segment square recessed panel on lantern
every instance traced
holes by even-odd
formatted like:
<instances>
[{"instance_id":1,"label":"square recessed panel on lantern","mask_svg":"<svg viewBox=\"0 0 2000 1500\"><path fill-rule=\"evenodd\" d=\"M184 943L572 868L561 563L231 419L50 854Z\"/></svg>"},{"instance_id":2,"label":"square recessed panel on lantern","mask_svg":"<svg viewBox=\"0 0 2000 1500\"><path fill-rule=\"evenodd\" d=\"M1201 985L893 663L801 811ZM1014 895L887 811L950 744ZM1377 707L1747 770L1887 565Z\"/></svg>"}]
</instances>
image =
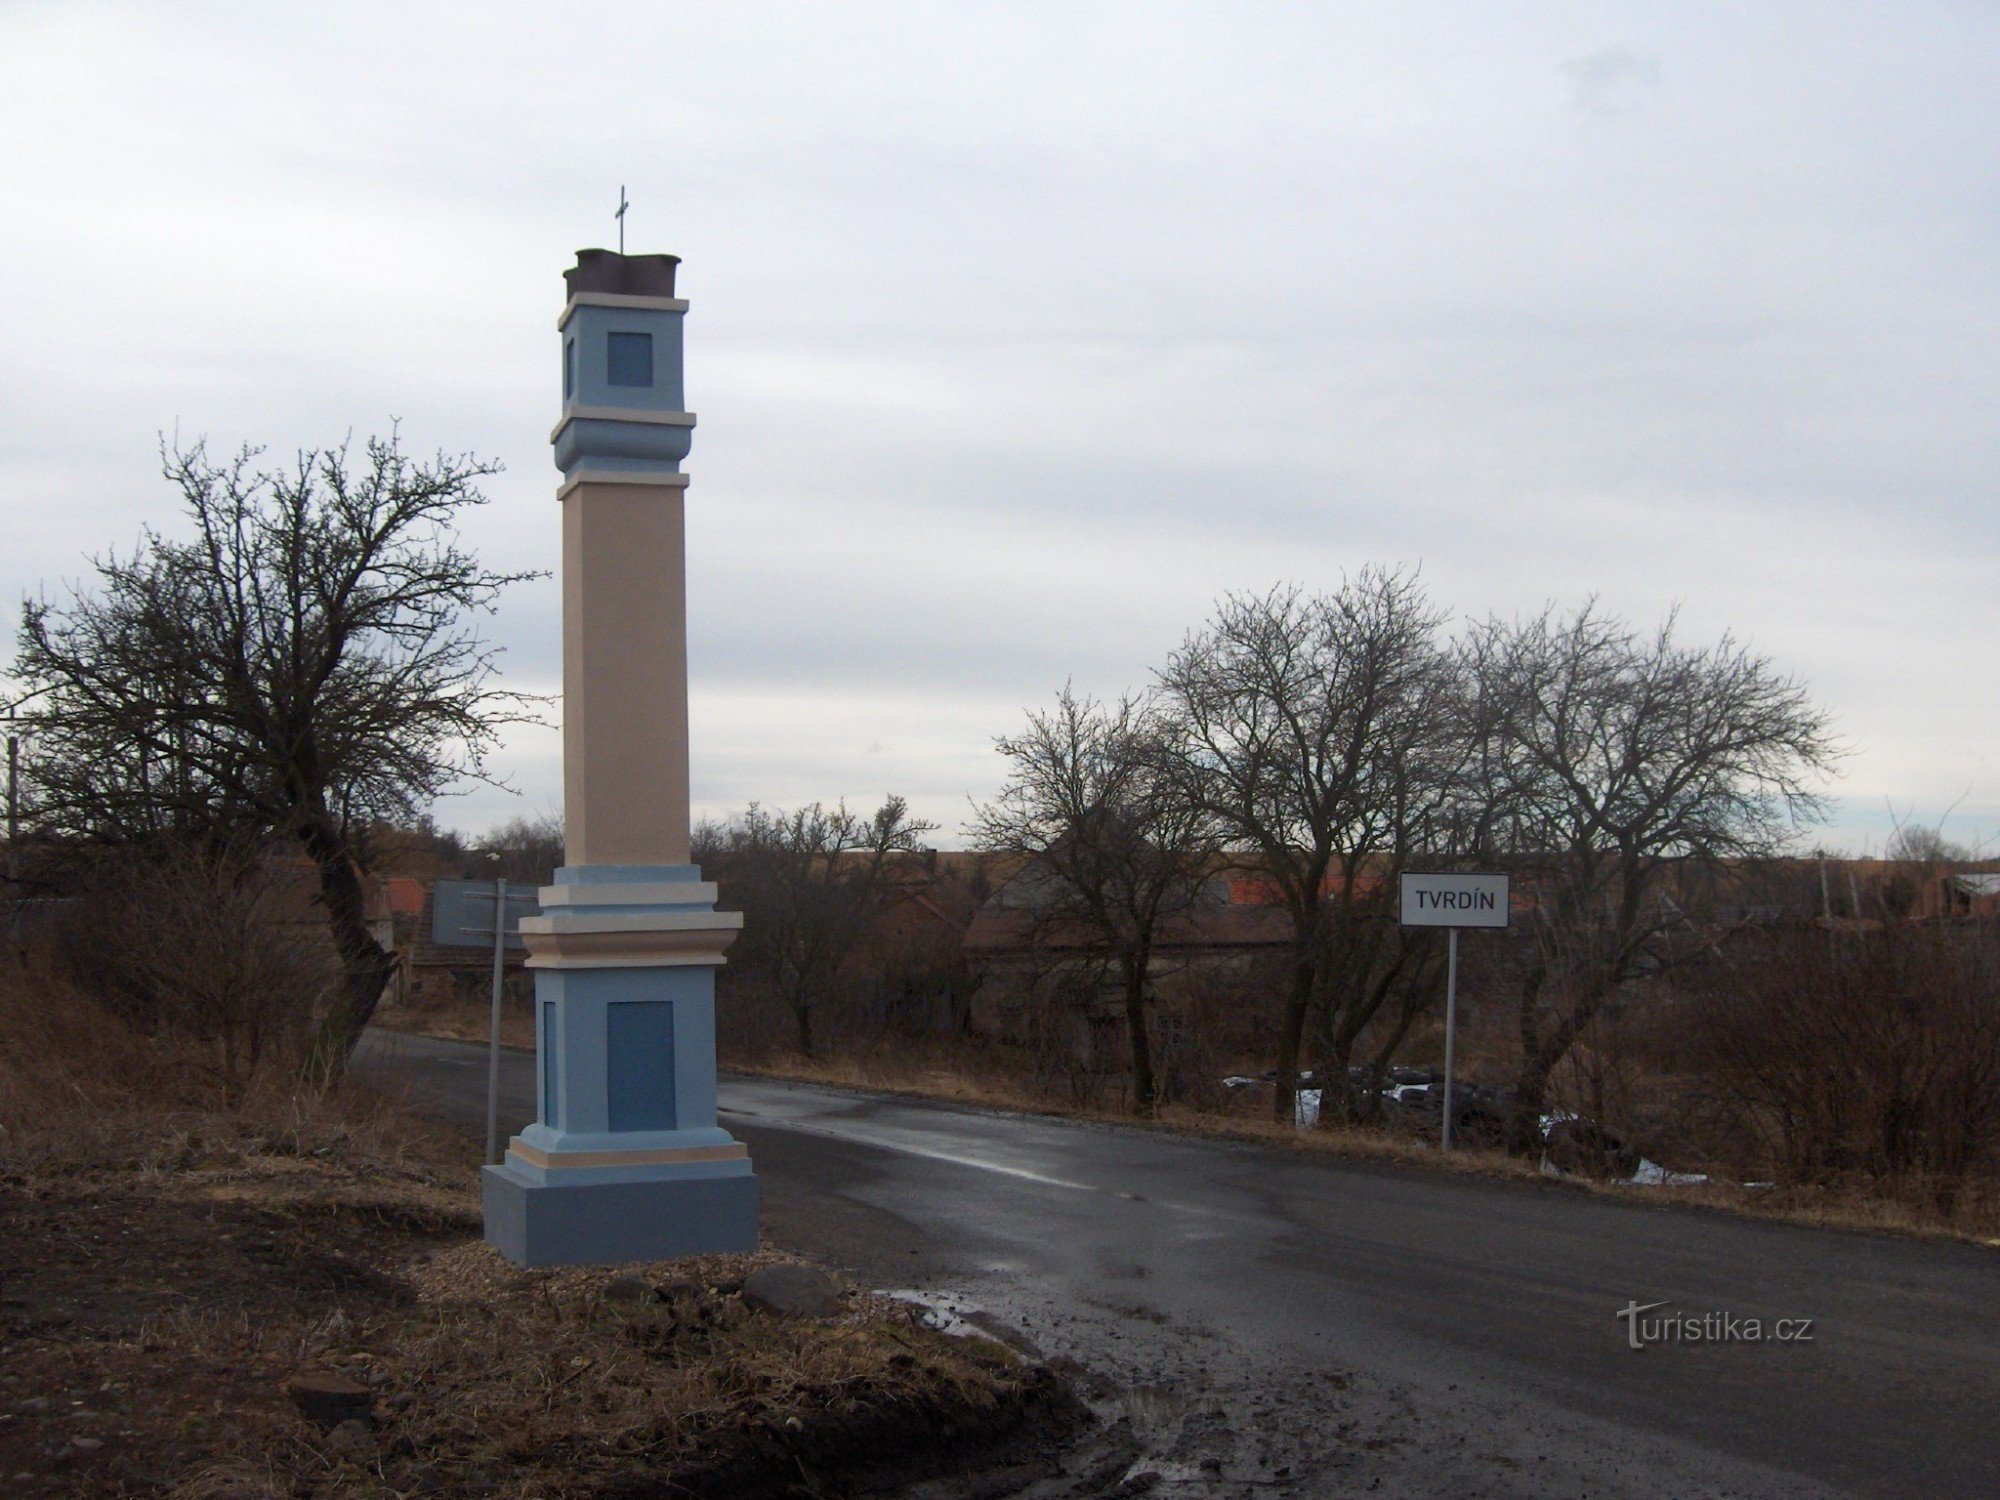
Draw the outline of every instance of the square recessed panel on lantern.
<instances>
[{"instance_id":1,"label":"square recessed panel on lantern","mask_svg":"<svg viewBox=\"0 0 2000 1500\"><path fill-rule=\"evenodd\" d=\"M649 387L653 385L653 342L651 334L643 333L613 332L608 335L607 364L607 383L612 386Z\"/></svg>"}]
</instances>

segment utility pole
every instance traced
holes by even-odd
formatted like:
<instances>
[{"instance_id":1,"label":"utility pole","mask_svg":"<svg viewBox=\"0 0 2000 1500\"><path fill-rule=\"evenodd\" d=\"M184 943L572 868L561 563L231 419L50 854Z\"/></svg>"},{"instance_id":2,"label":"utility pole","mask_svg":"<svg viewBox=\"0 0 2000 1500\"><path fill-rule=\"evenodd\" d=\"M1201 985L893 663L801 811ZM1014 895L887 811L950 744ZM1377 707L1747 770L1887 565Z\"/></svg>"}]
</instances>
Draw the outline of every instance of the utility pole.
<instances>
[{"instance_id":1,"label":"utility pole","mask_svg":"<svg viewBox=\"0 0 2000 1500\"><path fill-rule=\"evenodd\" d=\"M6 704L8 722L7 743L8 784L7 789L7 852L5 873L11 890L18 877L19 793L19 749L18 708L49 690L44 688L15 699Z\"/></svg>"},{"instance_id":2,"label":"utility pole","mask_svg":"<svg viewBox=\"0 0 2000 1500\"><path fill-rule=\"evenodd\" d=\"M7 804L7 862L6 873L10 888L18 879L18 780L19 742L16 726L15 706L10 705L8 710L9 726L7 742L8 781Z\"/></svg>"}]
</instances>

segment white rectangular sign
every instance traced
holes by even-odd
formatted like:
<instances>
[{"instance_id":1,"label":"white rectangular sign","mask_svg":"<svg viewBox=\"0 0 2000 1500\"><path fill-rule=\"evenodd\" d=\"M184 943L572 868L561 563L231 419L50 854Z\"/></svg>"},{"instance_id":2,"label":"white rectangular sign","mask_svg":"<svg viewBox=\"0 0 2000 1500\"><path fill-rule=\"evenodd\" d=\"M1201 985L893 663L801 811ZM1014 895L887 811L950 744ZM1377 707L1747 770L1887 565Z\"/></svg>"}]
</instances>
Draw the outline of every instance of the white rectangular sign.
<instances>
[{"instance_id":1,"label":"white rectangular sign","mask_svg":"<svg viewBox=\"0 0 2000 1500\"><path fill-rule=\"evenodd\" d=\"M1400 925L1409 926L1467 928L1507 928L1510 914L1509 876L1501 874L1433 873L1402 873L1400 887Z\"/></svg>"}]
</instances>

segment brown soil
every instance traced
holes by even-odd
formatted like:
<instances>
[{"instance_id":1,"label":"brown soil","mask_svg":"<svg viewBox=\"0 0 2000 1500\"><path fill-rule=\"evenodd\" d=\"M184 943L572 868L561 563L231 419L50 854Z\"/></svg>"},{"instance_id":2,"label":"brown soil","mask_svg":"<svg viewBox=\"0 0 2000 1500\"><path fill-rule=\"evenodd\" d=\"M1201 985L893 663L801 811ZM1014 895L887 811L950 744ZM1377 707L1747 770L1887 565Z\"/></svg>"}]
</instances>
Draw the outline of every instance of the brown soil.
<instances>
[{"instance_id":1,"label":"brown soil","mask_svg":"<svg viewBox=\"0 0 2000 1500\"><path fill-rule=\"evenodd\" d=\"M774 1255L718 1257L609 1270L518 1271L483 1245L470 1165L385 1156L336 1132L322 1144L235 1138L212 1146L184 1135L175 1160L0 1171L0 1484L5 1494L238 1496L383 1494L760 1496L860 1494L1005 1460L1009 1446L1046 1453L1087 1420L1065 1385L997 1344L946 1339L923 1326L914 1310L851 1290L838 1317L811 1323L753 1313L738 1294L745 1274ZM286 1380L309 1370L348 1376L372 1393L366 1421L322 1432L292 1404Z\"/></svg>"}]
</instances>

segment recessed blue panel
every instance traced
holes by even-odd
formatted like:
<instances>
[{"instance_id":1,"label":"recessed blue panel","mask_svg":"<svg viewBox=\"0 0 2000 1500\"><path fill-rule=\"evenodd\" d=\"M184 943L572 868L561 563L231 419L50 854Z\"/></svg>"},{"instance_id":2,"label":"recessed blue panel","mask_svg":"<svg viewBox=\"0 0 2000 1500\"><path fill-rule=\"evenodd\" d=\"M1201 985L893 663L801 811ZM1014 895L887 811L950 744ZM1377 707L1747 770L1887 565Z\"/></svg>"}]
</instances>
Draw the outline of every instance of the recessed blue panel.
<instances>
[{"instance_id":1,"label":"recessed blue panel","mask_svg":"<svg viewBox=\"0 0 2000 1500\"><path fill-rule=\"evenodd\" d=\"M608 334L607 365L607 383L612 386L649 387L653 385L653 341L650 333L612 332Z\"/></svg>"},{"instance_id":2,"label":"recessed blue panel","mask_svg":"<svg viewBox=\"0 0 2000 1500\"><path fill-rule=\"evenodd\" d=\"M607 1124L611 1132L675 1129L674 1044L674 1007L671 1001L622 1001L606 1006Z\"/></svg>"},{"instance_id":3,"label":"recessed blue panel","mask_svg":"<svg viewBox=\"0 0 2000 1500\"><path fill-rule=\"evenodd\" d=\"M542 1123L552 1129L556 1123L556 1080L557 1064L556 1005L550 1001L543 1001L540 1006L542 1024L539 1053L542 1072Z\"/></svg>"},{"instance_id":4,"label":"recessed blue panel","mask_svg":"<svg viewBox=\"0 0 2000 1500\"><path fill-rule=\"evenodd\" d=\"M575 341L573 337L565 340L564 351L563 384L563 396L566 401L572 397L574 390Z\"/></svg>"}]
</instances>

